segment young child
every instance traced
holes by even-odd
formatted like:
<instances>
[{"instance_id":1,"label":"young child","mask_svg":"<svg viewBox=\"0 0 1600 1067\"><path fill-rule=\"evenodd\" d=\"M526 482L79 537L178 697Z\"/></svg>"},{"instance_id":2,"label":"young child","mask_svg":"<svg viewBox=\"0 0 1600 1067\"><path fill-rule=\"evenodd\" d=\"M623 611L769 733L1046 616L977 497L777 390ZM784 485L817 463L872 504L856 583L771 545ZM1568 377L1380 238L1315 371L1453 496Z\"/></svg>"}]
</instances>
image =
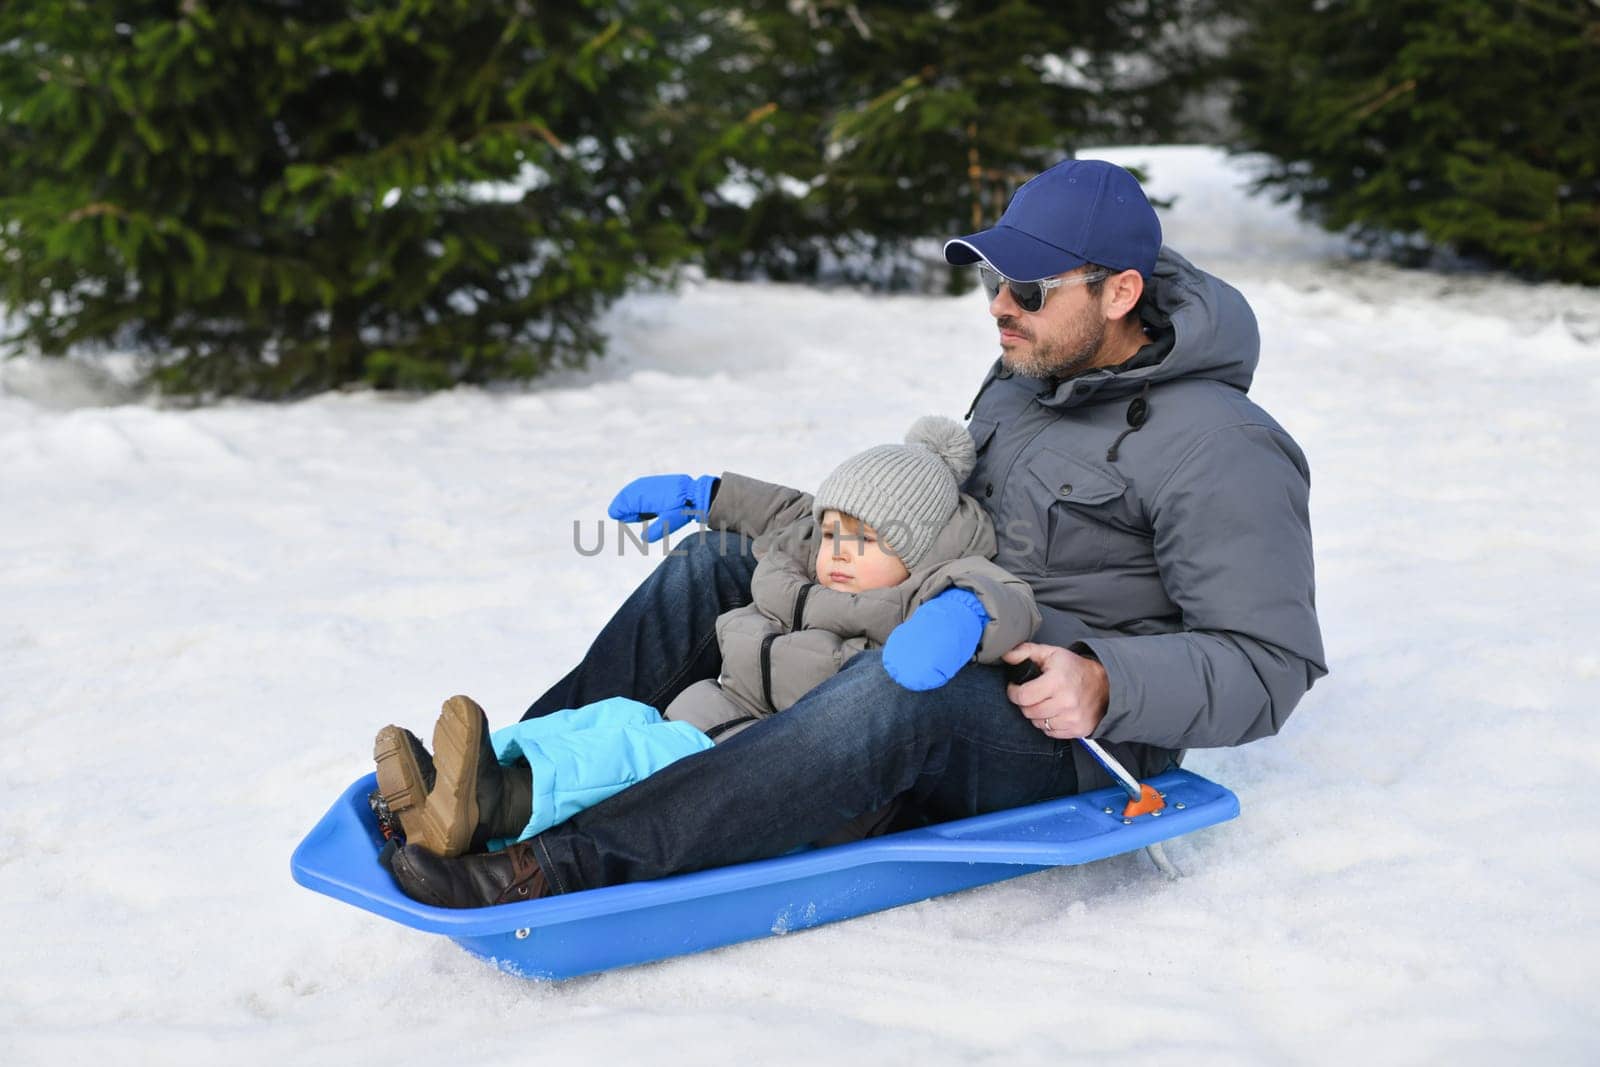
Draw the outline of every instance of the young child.
<instances>
[{"instance_id":1,"label":"young child","mask_svg":"<svg viewBox=\"0 0 1600 1067\"><path fill-rule=\"evenodd\" d=\"M1040 620L1028 585L989 562L997 547L993 525L977 501L958 490L976 461L972 437L955 421L930 415L915 422L902 445L881 445L847 459L828 476L813 497L736 476L725 477L717 496L718 527L751 536L759 563L752 579L752 604L720 615L715 626L723 663L719 679L693 683L660 714L645 704L619 697L517 723L490 734L482 708L464 696L446 701L434 733L434 758L410 732L391 725L379 732L375 746L379 792L410 842L446 857L525 840L678 759L722 741L767 716L783 711L863 650L885 646L885 669L908 689L935 689L972 656L987 664L1032 635ZM940 663L919 644L917 631L932 628L963 651L962 662ZM918 626L901 627L921 608Z\"/></svg>"}]
</instances>

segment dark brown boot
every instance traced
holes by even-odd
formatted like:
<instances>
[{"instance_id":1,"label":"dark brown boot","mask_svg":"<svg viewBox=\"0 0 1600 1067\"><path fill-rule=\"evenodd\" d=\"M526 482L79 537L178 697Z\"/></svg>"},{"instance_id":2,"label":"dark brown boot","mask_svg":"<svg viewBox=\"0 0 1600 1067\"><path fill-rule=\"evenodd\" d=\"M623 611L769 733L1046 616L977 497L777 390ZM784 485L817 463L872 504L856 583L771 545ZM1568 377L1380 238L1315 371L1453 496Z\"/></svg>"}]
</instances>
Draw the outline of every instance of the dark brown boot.
<instances>
[{"instance_id":1,"label":"dark brown boot","mask_svg":"<svg viewBox=\"0 0 1600 1067\"><path fill-rule=\"evenodd\" d=\"M514 838L520 835L531 816L531 769L523 763L503 767L495 757L485 712L468 697L457 695L445 702L433 736L435 779L413 821L403 823L409 844L420 845L439 856L450 857L481 849L493 838Z\"/></svg>"},{"instance_id":2,"label":"dark brown boot","mask_svg":"<svg viewBox=\"0 0 1600 1067\"><path fill-rule=\"evenodd\" d=\"M403 891L414 900L437 907L456 908L474 908L541 898L553 894L536 859L531 841L524 841L498 852L469 854L451 858L441 857L410 843L393 852L390 862L391 870Z\"/></svg>"}]
</instances>

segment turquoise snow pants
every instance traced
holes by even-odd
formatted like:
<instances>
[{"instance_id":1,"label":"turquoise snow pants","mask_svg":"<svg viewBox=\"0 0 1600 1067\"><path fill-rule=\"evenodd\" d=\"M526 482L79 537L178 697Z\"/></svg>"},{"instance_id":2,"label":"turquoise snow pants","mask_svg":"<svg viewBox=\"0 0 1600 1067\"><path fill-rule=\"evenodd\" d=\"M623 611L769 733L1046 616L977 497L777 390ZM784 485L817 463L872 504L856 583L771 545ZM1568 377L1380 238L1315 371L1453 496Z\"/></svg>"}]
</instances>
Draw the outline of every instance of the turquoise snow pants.
<instances>
[{"instance_id":1,"label":"turquoise snow pants","mask_svg":"<svg viewBox=\"0 0 1600 1067\"><path fill-rule=\"evenodd\" d=\"M532 800L530 820L517 841L527 839L618 792L683 757L713 747L711 739L690 724L664 720L655 708L629 698L615 697L512 724L493 733L490 740L502 765L524 759L532 770ZM490 841L490 848L504 848L513 840Z\"/></svg>"}]
</instances>

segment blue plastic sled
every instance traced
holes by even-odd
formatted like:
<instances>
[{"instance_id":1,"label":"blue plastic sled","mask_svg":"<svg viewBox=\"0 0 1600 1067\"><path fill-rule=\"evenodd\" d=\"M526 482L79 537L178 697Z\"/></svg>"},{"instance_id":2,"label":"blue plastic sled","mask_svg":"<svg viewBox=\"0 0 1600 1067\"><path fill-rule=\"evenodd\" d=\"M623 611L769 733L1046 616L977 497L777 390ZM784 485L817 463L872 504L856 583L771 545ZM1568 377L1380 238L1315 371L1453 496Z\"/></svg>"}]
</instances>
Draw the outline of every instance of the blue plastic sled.
<instances>
[{"instance_id":1,"label":"blue plastic sled","mask_svg":"<svg viewBox=\"0 0 1600 1067\"><path fill-rule=\"evenodd\" d=\"M353 783L296 849L290 865L299 884L416 929L443 934L508 972L531 978L560 979L681 955L845 919L1061 865L1075 865L1132 851L1233 818L1240 809L1234 793L1198 775L1177 769L1147 781L1166 798L1165 811L1123 818L1128 796L1116 787L916 830L724 868L483 909L459 910L430 907L407 898L376 859L383 842L366 800L375 787L374 774Z\"/></svg>"}]
</instances>

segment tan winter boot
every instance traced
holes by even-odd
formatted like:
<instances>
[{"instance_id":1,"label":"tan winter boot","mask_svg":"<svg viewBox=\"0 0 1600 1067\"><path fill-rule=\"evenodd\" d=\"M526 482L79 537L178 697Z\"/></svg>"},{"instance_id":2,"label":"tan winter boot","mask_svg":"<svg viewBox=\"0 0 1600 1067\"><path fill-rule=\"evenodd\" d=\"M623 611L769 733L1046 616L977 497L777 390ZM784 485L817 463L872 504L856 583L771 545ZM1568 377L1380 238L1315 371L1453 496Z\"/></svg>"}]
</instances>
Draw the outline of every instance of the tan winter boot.
<instances>
[{"instance_id":1,"label":"tan winter boot","mask_svg":"<svg viewBox=\"0 0 1600 1067\"><path fill-rule=\"evenodd\" d=\"M456 857L470 850L481 850L491 838L519 836L531 815L531 770L525 763L502 767L493 751L487 719L481 707L469 698L457 695L445 701L433 738L435 779L423 803L410 822L402 821L408 844L419 845L442 857Z\"/></svg>"},{"instance_id":2,"label":"tan winter boot","mask_svg":"<svg viewBox=\"0 0 1600 1067\"><path fill-rule=\"evenodd\" d=\"M389 812L399 818L402 831L408 839L421 829L420 815L425 799L435 780L435 770L432 758L420 740L411 731L389 724L379 731L374 741L374 760L376 765L378 790Z\"/></svg>"}]
</instances>

